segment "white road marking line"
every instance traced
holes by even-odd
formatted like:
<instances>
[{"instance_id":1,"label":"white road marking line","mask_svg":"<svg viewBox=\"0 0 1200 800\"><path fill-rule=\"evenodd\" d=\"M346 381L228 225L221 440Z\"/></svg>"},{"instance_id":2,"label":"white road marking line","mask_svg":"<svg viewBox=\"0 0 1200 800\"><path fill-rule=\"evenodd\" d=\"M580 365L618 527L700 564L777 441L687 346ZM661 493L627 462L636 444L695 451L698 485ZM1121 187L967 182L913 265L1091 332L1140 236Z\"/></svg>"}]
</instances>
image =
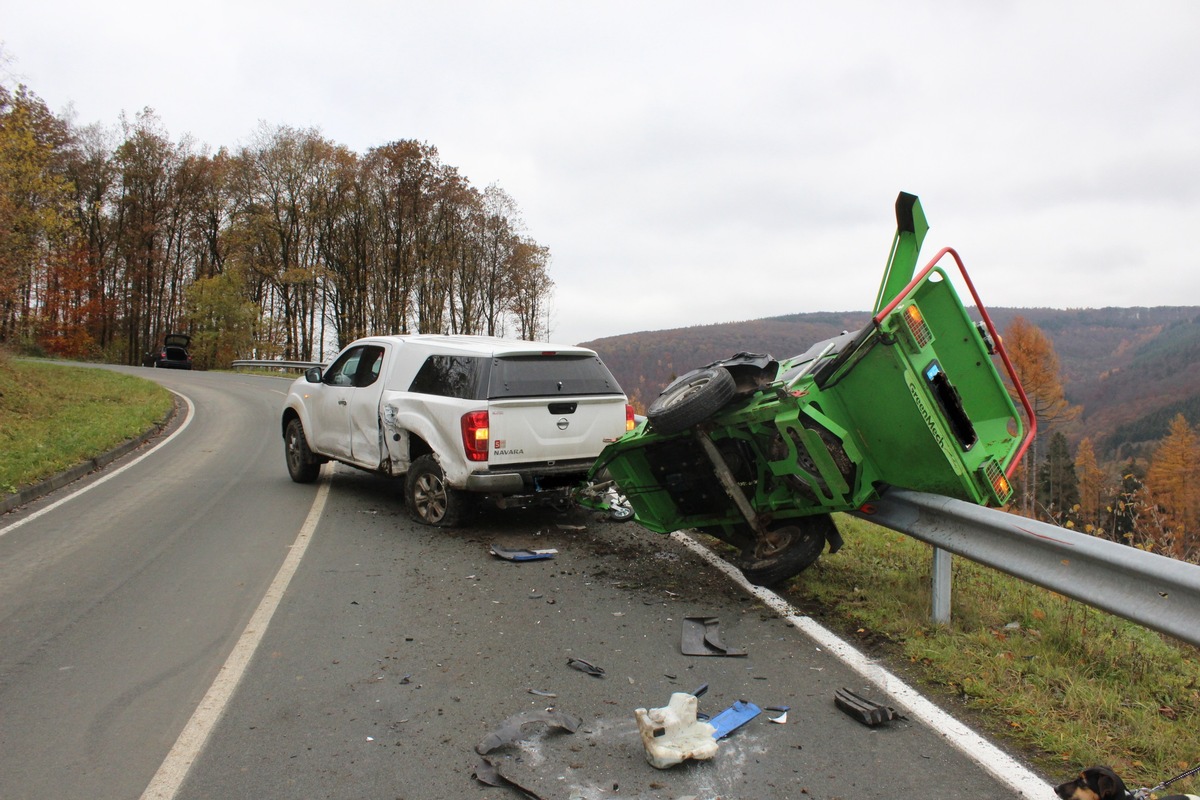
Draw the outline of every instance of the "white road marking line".
<instances>
[{"instance_id":1,"label":"white road marking line","mask_svg":"<svg viewBox=\"0 0 1200 800\"><path fill-rule=\"evenodd\" d=\"M178 429L161 441L152 446L149 450L130 461L45 507L0 529L1 537L44 515L93 488L102 484L119 475L154 453L161 447L167 444L184 431L190 424L195 415L195 406L190 398L178 392L172 392L184 400L187 407L187 417Z\"/></svg>"},{"instance_id":2,"label":"white road marking line","mask_svg":"<svg viewBox=\"0 0 1200 800\"><path fill-rule=\"evenodd\" d=\"M961 722L932 703L904 682L811 618L801 614L783 598L769 590L749 583L737 568L725 561L682 531L670 534L673 538L719 569L794 626L906 709L911 716L944 735L947 741L1020 797L1039 798L1052 796L1054 788L1013 758Z\"/></svg>"},{"instance_id":3,"label":"white road marking line","mask_svg":"<svg viewBox=\"0 0 1200 800\"><path fill-rule=\"evenodd\" d=\"M153 778L141 796L142 800L171 800L177 793L235 692L268 627L269 623L304 555L321 516L331 485L329 479L321 480L311 509L280 569L214 681Z\"/></svg>"}]
</instances>

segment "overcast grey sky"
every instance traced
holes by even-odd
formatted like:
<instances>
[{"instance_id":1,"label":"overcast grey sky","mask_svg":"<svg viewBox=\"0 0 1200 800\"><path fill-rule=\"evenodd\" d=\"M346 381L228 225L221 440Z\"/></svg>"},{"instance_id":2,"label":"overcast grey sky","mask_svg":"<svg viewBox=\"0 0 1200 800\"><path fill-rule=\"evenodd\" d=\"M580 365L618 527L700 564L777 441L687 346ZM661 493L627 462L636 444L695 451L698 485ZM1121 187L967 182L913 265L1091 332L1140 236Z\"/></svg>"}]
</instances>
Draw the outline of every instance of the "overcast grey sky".
<instances>
[{"instance_id":1,"label":"overcast grey sky","mask_svg":"<svg viewBox=\"0 0 1200 800\"><path fill-rule=\"evenodd\" d=\"M248 143L259 124L311 127L358 152L401 138L429 142L479 189L495 181L519 203L529 235L552 250L553 340L575 342L624 333L812 311L869 310L894 233L893 200L900 189L920 195L931 225L923 256L949 244L961 253L986 305L1061 308L1200 304L1200 2L1171 2L901 2L414 2L218 0L189 4L87 0L0 0L0 35L13 73L58 112L72 106L77 124L111 124L148 106L155 109L173 140L188 134L213 148Z\"/></svg>"}]
</instances>

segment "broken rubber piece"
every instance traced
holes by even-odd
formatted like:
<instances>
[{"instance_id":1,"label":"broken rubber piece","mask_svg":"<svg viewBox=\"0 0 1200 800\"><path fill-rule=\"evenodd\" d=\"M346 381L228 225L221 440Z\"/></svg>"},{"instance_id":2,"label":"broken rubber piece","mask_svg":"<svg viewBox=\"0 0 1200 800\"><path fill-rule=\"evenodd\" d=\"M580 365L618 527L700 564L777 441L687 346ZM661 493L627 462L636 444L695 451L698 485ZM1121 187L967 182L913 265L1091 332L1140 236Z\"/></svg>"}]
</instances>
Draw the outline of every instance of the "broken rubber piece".
<instances>
[{"instance_id":1,"label":"broken rubber piece","mask_svg":"<svg viewBox=\"0 0 1200 800\"><path fill-rule=\"evenodd\" d=\"M892 720L903 717L892 708L862 697L844 688L838 690L835 694L835 703L838 708L851 717L868 726L873 727Z\"/></svg>"},{"instance_id":2,"label":"broken rubber piece","mask_svg":"<svg viewBox=\"0 0 1200 800\"><path fill-rule=\"evenodd\" d=\"M518 791L531 800L544 800L543 796L524 786L500 772L498 765L486 758L480 758L474 772L474 777L480 782L493 787L512 788Z\"/></svg>"},{"instance_id":3,"label":"broken rubber piece","mask_svg":"<svg viewBox=\"0 0 1200 800\"><path fill-rule=\"evenodd\" d=\"M718 618L713 617L685 617L683 621L681 651L684 655L707 656L745 656L747 652L726 647L721 640Z\"/></svg>"},{"instance_id":4,"label":"broken rubber piece","mask_svg":"<svg viewBox=\"0 0 1200 800\"><path fill-rule=\"evenodd\" d=\"M520 739L522 728L528 724L539 722L562 729L569 733L574 733L582 722L581 718L556 710L550 710L542 712L529 711L516 714L503 721L500 726L486 736L475 748L477 753L484 755L499 747Z\"/></svg>"}]
</instances>

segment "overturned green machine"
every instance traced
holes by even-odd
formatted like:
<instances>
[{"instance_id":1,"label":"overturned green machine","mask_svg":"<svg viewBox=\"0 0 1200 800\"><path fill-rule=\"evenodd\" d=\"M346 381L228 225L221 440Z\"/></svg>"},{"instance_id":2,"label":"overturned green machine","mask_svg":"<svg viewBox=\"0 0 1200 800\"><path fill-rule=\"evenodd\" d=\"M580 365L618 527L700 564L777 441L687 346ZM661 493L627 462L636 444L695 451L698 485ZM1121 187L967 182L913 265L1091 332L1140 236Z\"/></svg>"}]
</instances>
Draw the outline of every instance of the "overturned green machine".
<instances>
[{"instance_id":1,"label":"overturned green machine","mask_svg":"<svg viewBox=\"0 0 1200 800\"><path fill-rule=\"evenodd\" d=\"M668 386L647 410L647 421L603 450L593 470L593 478L612 477L644 527L661 534L690 527L715 536L739 549L738 565L750 581L766 585L778 584L812 564L828 545L832 553L842 544L830 512L858 509L878 498L888 487L902 487L988 505L1003 505L1012 497L1011 476L1034 435L1035 419L1010 361L956 251L945 247L918 273L918 253L928 226L917 197L901 192L896 204L898 228L868 326L816 344L800 356L777 360L768 355L743 353L689 372ZM973 299L981 321L972 320L940 263L952 261Z\"/></svg>"}]
</instances>

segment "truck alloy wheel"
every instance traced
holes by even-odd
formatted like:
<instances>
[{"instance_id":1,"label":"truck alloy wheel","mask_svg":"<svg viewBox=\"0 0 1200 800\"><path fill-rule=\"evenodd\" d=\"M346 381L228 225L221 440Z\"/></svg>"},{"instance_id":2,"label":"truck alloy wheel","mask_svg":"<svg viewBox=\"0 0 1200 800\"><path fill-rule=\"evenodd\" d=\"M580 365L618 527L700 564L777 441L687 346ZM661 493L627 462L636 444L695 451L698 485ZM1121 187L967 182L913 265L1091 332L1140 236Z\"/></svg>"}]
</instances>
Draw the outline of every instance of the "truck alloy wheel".
<instances>
[{"instance_id":1,"label":"truck alloy wheel","mask_svg":"<svg viewBox=\"0 0 1200 800\"><path fill-rule=\"evenodd\" d=\"M408 473L406 484L406 501L411 515L416 521L428 525L449 527L457 524L460 518L463 502L462 494L446 485L444 474L440 466L432 456L426 454L414 461Z\"/></svg>"}]
</instances>

